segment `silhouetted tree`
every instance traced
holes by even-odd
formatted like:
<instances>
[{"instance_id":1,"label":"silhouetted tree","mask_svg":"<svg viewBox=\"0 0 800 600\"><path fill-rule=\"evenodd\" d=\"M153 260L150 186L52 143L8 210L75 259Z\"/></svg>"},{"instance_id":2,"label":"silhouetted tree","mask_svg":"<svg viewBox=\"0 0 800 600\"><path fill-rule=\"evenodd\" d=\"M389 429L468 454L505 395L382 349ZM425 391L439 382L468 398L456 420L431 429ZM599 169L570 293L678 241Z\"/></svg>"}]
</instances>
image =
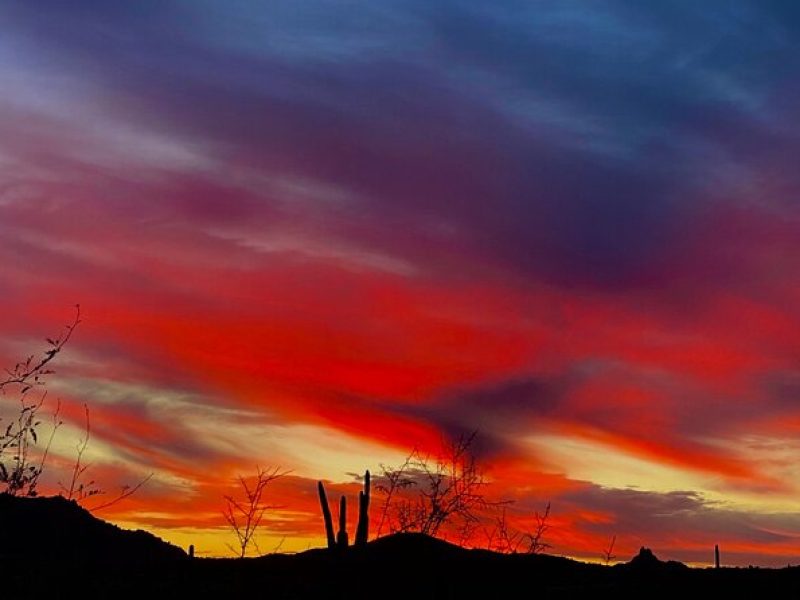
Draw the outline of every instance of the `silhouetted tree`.
<instances>
[{"instance_id":1,"label":"silhouetted tree","mask_svg":"<svg viewBox=\"0 0 800 600\"><path fill-rule=\"evenodd\" d=\"M614 548L616 541L616 534L611 539L609 544L603 552L603 559L605 564L609 565L611 561L617 557L613 553Z\"/></svg>"},{"instance_id":2,"label":"silhouetted tree","mask_svg":"<svg viewBox=\"0 0 800 600\"><path fill-rule=\"evenodd\" d=\"M57 405L53 415L53 427L40 461L34 461L31 454L32 447L38 443L38 428L41 424L40 413L47 395L44 390L36 400L29 400L29 396L42 389L45 384L46 376L53 373L49 365L62 350L69 340L80 321L80 308L78 304L73 322L66 325L61 335L55 338L47 338L48 349L37 359L33 354L24 361L18 363L11 369L7 369L5 378L0 381L0 391L2 395L17 394L19 407L16 417L10 420L4 429L0 429L0 485L4 486L1 492L13 495L36 496L38 486L55 432L62 424L59 418L60 401Z\"/></svg>"},{"instance_id":3,"label":"silhouetted tree","mask_svg":"<svg viewBox=\"0 0 800 600\"><path fill-rule=\"evenodd\" d=\"M38 428L42 425L41 414L48 393L43 389L47 376L54 373L50 365L67 344L81 321L80 305L76 305L74 317L57 338L46 338L48 349L38 358L32 355L6 371L5 379L0 380L0 395L17 394L20 407L16 415L4 428L0 428L0 487L0 492L12 495L33 497L39 494L38 488L54 437L63 423L60 417L61 401L57 400L52 415L52 423L49 435L38 460L34 460L32 449L39 441ZM104 493L93 481L87 481L83 478L89 466L83 463L83 456L88 446L91 431L88 406L84 405L85 422L84 435L79 441L76 450L77 455L68 485L59 484L62 496L79 501ZM152 472L134 485L124 485L117 496L88 510L94 512L111 506L135 493L152 477ZM35 401L28 399L40 389L41 393Z\"/></svg>"},{"instance_id":4,"label":"silhouetted tree","mask_svg":"<svg viewBox=\"0 0 800 600\"><path fill-rule=\"evenodd\" d=\"M528 541L528 553L535 554L542 553L547 549L553 547L548 543L544 542L544 535L550 528L549 521L551 505L548 501L544 513L540 513L536 511L534 517L535 521L533 530L524 534Z\"/></svg>"},{"instance_id":5,"label":"silhouetted tree","mask_svg":"<svg viewBox=\"0 0 800 600\"><path fill-rule=\"evenodd\" d=\"M242 498L236 498L230 495L224 496L226 503L223 513L224 518L237 537L238 549L228 544L229 548L241 558L244 558L251 543L261 553L254 535L262 523L266 511L277 507L265 503L264 494L268 485L277 479L289 473L289 471L283 471L278 467L265 470L257 467L255 477L247 478L240 475L238 479L242 492Z\"/></svg>"},{"instance_id":6,"label":"silhouetted tree","mask_svg":"<svg viewBox=\"0 0 800 600\"><path fill-rule=\"evenodd\" d=\"M500 515L496 517L493 529L487 533L488 540L487 549L506 554L514 554L518 552L524 540L524 535L509 524L507 518L507 507L503 505Z\"/></svg>"},{"instance_id":7,"label":"silhouetted tree","mask_svg":"<svg viewBox=\"0 0 800 600\"><path fill-rule=\"evenodd\" d=\"M406 459L404 463L396 468L388 467L382 464L380 466L382 471L375 489L383 495L379 524L376 533L376 537L380 537L382 533L384 526L389 526L394 532L394 527L390 524L391 518L391 512L398 495L405 490L414 486L416 481L408 474L412 467L412 462L418 454L415 448Z\"/></svg>"},{"instance_id":8,"label":"silhouetted tree","mask_svg":"<svg viewBox=\"0 0 800 600\"><path fill-rule=\"evenodd\" d=\"M488 501L484 493L487 482L471 450L476 436L474 432L444 445L443 451L437 455L423 455L415 448L398 470L381 465L382 471L375 488L384 495L379 533L387 523L391 532L418 532L433 536L441 535L444 529L454 529L462 543L469 539L480 523L484 511L505 503Z\"/></svg>"}]
</instances>

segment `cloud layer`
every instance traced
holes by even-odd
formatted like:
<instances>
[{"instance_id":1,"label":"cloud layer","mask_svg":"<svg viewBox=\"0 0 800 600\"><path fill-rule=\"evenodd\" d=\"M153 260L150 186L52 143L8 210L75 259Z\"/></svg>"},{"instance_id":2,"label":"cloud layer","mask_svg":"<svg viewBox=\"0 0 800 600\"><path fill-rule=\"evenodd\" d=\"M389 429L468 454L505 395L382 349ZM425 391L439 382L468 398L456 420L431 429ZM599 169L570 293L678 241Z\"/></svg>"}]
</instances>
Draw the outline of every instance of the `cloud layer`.
<instances>
[{"instance_id":1,"label":"cloud layer","mask_svg":"<svg viewBox=\"0 0 800 600\"><path fill-rule=\"evenodd\" d=\"M7 1L0 30L0 322L6 363L28 353L81 302L86 318L50 386L63 397L77 436L83 401L91 407L98 467L111 482L154 470L156 483L117 518L143 518L177 541L204 531L211 552L221 551L217 504L233 475L256 464L285 464L295 475L280 491L291 510L279 524L301 546L319 537L312 481L320 476L350 486L348 472L399 460L412 447L434 447L442 437L479 428L482 454L499 494L533 509L549 498L559 519L558 552L594 558L615 533L624 552L646 543L685 560L708 560L706 548L722 538L738 563L785 564L798 530L797 446L800 339L800 179L791 159L799 151L798 9L783 2L690 3L638 6L621 2L489 5L478 2L271 2L139 2L134 5Z\"/></svg>"}]
</instances>

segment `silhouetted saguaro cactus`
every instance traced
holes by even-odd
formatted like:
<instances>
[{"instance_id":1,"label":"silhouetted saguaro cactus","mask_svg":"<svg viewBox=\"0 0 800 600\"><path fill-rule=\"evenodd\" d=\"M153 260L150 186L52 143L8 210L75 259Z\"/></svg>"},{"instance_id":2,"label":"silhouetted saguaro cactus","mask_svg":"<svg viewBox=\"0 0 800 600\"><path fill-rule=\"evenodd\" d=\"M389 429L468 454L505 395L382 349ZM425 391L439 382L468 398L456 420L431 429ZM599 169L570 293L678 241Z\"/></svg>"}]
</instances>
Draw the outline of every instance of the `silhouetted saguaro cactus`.
<instances>
[{"instance_id":1,"label":"silhouetted saguaro cactus","mask_svg":"<svg viewBox=\"0 0 800 600\"><path fill-rule=\"evenodd\" d=\"M715 544L715 568L718 569L720 568L720 555L719 546Z\"/></svg>"},{"instance_id":2,"label":"silhouetted saguaro cactus","mask_svg":"<svg viewBox=\"0 0 800 600\"><path fill-rule=\"evenodd\" d=\"M334 534L332 518L325 490L322 481L318 481L318 492L323 515L326 533L328 548L332 549L336 547L336 539Z\"/></svg>"},{"instance_id":3,"label":"silhouetted saguaro cactus","mask_svg":"<svg viewBox=\"0 0 800 600\"><path fill-rule=\"evenodd\" d=\"M340 500L339 519L339 530L336 539L336 544L339 549L346 549L349 543L348 536L346 529L346 497L342 495Z\"/></svg>"},{"instance_id":4,"label":"silhouetted saguaro cactus","mask_svg":"<svg viewBox=\"0 0 800 600\"><path fill-rule=\"evenodd\" d=\"M189 558L194 558L195 552L195 548L193 544L190 544L188 550L188 554Z\"/></svg>"},{"instance_id":5,"label":"silhouetted saguaro cactus","mask_svg":"<svg viewBox=\"0 0 800 600\"><path fill-rule=\"evenodd\" d=\"M318 493L323 514L328 548L332 549L337 548L341 549L349 547L349 537L347 531L346 508L346 497L342 496L340 500L339 515L339 529L335 537L331 513L323 483L318 481ZM370 476L368 469L364 478L364 490L359 492L358 515L358 520L355 533L354 544L360 547L367 544L369 533Z\"/></svg>"},{"instance_id":6,"label":"silhouetted saguaro cactus","mask_svg":"<svg viewBox=\"0 0 800 600\"><path fill-rule=\"evenodd\" d=\"M370 473L367 469L364 479L364 490L359 493L359 511L358 522L356 530L355 543L356 546L362 546L366 545L368 540L369 524L370 485Z\"/></svg>"}]
</instances>

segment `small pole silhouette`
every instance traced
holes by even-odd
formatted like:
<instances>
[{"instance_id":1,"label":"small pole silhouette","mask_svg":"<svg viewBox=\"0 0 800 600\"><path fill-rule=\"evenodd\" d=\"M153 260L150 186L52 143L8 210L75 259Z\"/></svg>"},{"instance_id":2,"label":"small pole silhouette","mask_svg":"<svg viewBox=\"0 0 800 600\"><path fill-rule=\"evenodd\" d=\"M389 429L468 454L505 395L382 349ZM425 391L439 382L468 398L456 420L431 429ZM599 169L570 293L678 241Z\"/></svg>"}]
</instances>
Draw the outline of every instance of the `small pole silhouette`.
<instances>
[{"instance_id":1,"label":"small pole silhouette","mask_svg":"<svg viewBox=\"0 0 800 600\"><path fill-rule=\"evenodd\" d=\"M189 558L194 558L195 552L195 548L193 544L190 544L189 547L188 552Z\"/></svg>"},{"instance_id":2,"label":"small pole silhouette","mask_svg":"<svg viewBox=\"0 0 800 600\"><path fill-rule=\"evenodd\" d=\"M715 568L718 569L720 568L720 556L719 545L715 545Z\"/></svg>"}]
</instances>

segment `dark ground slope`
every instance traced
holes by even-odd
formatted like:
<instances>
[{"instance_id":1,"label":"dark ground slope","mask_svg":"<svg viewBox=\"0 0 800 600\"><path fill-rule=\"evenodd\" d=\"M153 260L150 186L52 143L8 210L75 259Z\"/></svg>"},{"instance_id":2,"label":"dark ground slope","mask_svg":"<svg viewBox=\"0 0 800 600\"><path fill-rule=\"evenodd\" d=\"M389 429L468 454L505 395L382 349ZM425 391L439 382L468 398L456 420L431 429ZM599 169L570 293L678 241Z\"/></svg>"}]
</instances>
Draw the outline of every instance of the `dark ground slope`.
<instances>
[{"instance_id":1,"label":"dark ground slope","mask_svg":"<svg viewBox=\"0 0 800 600\"><path fill-rule=\"evenodd\" d=\"M18 557L34 558L38 561L69 560L89 562L107 561L128 562L147 562L186 558L185 552L147 532L125 530L97 518L76 503L59 496L53 497L21 498L0 494L0 564Z\"/></svg>"},{"instance_id":2,"label":"dark ground slope","mask_svg":"<svg viewBox=\"0 0 800 600\"><path fill-rule=\"evenodd\" d=\"M98 520L75 505L62 500L0 499L3 538L0 553L0 598L221 598L419 599L510 598L675 598L679 597L734 598L800 598L800 569L737 569L705 570L689 569L680 563L663 563L646 551L628 564L610 568L551 556L503 555L478 550L467 550L418 534L389 535L362 548L343 553L314 550L295 555L271 555L256 559L188 559L182 551L142 532L127 532ZM31 518L35 516L40 524L31 530ZM20 540L32 532L31 541Z\"/></svg>"}]
</instances>

